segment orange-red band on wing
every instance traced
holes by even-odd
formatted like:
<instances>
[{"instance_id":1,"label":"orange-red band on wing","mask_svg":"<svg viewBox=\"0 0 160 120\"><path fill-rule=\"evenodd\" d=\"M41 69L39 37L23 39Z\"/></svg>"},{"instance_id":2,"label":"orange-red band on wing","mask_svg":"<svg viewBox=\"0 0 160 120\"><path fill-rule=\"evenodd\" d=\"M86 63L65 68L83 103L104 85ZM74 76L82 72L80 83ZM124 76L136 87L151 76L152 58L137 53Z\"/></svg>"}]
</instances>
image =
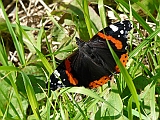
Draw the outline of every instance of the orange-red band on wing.
<instances>
[{"instance_id":1,"label":"orange-red band on wing","mask_svg":"<svg viewBox=\"0 0 160 120\"><path fill-rule=\"evenodd\" d=\"M106 35L100 32L98 32L97 35L102 38L105 39L109 40L113 43L114 43L117 49L122 49L122 45L123 46L121 41L118 40L109 35Z\"/></svg>"},{"instance_id":2,"label":"orange-red band on wing","mask_svg":"<svg viewBox=\"0 0 160 120\"><path fill-rule=\"evenodd\" d=\"M71 84L76 85L78 84L78 80L76 78L75 79L71 73L70 61L67 59L66 58L65 63L66 71L65 71L68 77L68 81L69 80Z\"/></svg>"},{"instance_id":3,"label":"orange-red band on wing","mask_svg":"<svg viewBox=\"0 0 160 120\"><path fill-rule=\"evenodd\" d=\"M122 54L120 58L120 60L124 67L125 66L126 66L128 59L128 54L126 53L127 54ZM118 66L118 64L115 68L115 69L117 73L121 71L120 70Z\"/></svg>"},{"instance_id":4,"label":"orange-red band on wing","mask_svg":"<svg viewBox=\"0 0 160 120\"><path fill-rule=\"evenodd\" d=\"M107 80L110 80L110 77L108 76L104 76L102 77L98 80L96 80L90 83L89 86L91 88L96 88L105 84L109 81Z\"/></svg>"}]
</instances>

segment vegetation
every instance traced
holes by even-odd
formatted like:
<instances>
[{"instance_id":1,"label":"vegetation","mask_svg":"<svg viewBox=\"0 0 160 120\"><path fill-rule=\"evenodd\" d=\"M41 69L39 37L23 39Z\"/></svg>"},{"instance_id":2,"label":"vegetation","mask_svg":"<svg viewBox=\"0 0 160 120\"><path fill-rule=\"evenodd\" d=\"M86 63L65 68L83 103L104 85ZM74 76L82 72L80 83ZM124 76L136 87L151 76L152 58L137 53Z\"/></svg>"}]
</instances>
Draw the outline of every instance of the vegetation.
<instances>
[{"instance_id":1,"label":"vegetation","mask_svg":"<svg viewBox=\"0 0 160 120\"><path fill-rule=\"evenodd\" d=\"M70 3L58 1L53 1L52 9L47 1L38 3L45 5L45 15L40 17L40 27L38 26L34 27L21 25L21 19L18 12L19 4L22 2L16 2L15 22L11 23L3 5L2 0L0 0L0 5L4 18L0 18L0 97L0 119L7 120L13 120L26 119L30 120L35 119L50 120L48 119L59 120L63 119L67 120L71 119L76 120L100 120L127 119L132 120L134 119L155 120L160 118L160 68L160 1L156 0L131 0L131 2L122 0L117 0L110 2L103 2L103 0L92 1L82 0L74 0ZM128 48L129 60L126 69L122 66L113 51L113 55L122 73L113 76L117 83L111 82L96 89L90 89L82 87L78 87L64 88L54 91L47 90L45 83L49 81L49 77L59 63L59 60L63 60L77 48L75 41L75 37L78 36L85 41L89 40L98 31L110 24L110 20L106 18L106 11L112 11L116 17L116 20L121 20L120 12L124 14L133 24L133 29L129 34ZM45 28L49 24L49 28Z\"/></svg>"}]
</instances>

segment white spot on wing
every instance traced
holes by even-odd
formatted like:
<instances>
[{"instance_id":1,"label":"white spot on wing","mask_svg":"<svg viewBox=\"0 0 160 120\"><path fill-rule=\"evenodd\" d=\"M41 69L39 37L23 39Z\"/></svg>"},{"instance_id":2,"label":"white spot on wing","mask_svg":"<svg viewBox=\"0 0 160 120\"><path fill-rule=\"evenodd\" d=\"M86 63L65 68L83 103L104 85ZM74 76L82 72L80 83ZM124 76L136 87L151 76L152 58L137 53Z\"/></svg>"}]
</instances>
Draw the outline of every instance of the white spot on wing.
<instances>
[{"instance_id":1,"label":"white spot on wing","mask_svg":"<svg viewBox=\"0 0 160 120\"><path fill-rule=\"evenodd\" d=\"M60 77L60 73L56 70L54 72L55 77L58 78Z\"/></svg>"},{"instance_id":2,"label":"white spot on wing","mask_svg":"<svg viewBox=\"0 0 160 120\"><path fill-rule=\"evenodd\" d=\"M60 80L56 83L61 84L62 84L62 80L61 82Z\"/></svg>"},{"instance_id":3,"label":"white spot on wing","mask_svg":"<svg viewBox=\"0 0 160 120\"><path fill-rule=\"evenodd\" d=\"M109 27L115 32L118 31L118 27L114 25L110 25Z\"/></svg>"},{"instance_id":4,"label":"white spot on wing","mask_svg":"<svg viewBox=\"0 0 160 120\"><path fill-rule=\"evenodd\" d=\"M120 33L123 34L124 34L124 30L121 30Z\"/></svg>"},{"instance_id":5,"label":"white spot on wing","mask_svg":"<svg viewBox=\"0 0 160 120\"><path fill-rule=\"evenodd\" d=\"M120 21L121 24L124 24L123 21Z\"/></svg>"}]
</instances>

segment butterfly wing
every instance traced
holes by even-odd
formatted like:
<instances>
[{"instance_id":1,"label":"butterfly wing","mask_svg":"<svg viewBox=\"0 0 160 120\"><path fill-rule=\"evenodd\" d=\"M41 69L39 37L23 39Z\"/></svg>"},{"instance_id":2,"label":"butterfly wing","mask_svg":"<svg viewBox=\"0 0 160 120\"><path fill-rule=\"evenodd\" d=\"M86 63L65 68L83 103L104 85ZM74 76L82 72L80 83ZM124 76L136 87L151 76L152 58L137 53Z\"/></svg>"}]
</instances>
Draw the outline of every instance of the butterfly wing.
<instances>
[{"instance_id":1,"label":"butterfly wing","mask_svg":"<svg viewBox=\"0 0 160 120\"><path fill-rule=\"evenodd\" d=\"M106 42L106 40L108 40L112 48L120 59L120 60L124 66L125 66L128 59L127 51L126 49L127 43L127 39L126 37L128 33L131 29L131 25L129 21L122 21L124 22L119 22L112 25L97 33L90 41L85 43L84 42L80 43L82 42L78 39L77 40L79 44L79 54L76 59L71 66L72 68L72 72L79 81L79 85L87 86L95 81L96 81L97 85L95 85L97 88L98 84L100 85L102 84L97 82L99 81L105 83L109 77L113 72L119 72L118 66L117 66L115 61L114 60ZM104 77L105 75L105 79L100 79ZM90 86L93 87L95 86Z\"/></svg>"}]
</instances>

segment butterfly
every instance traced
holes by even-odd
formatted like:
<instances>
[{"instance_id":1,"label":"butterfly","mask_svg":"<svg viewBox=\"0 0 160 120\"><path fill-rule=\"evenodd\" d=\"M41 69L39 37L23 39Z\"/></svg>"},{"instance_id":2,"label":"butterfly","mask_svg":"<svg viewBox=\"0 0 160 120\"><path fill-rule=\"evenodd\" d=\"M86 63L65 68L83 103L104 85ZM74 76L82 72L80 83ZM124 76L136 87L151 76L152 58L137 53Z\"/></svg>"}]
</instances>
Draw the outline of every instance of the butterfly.
<instances>
[{"instance_id":1,"label":"butterfly","mask_svg":"<svg viewBox=\"0 0 160 120\"><path fill-rule=\"evenodd\" d=\"M97 87L107 83L111 78L111 75L116 72L116 73L120 72L120 71L111 53L107 43L106 41L107 39L109 43L114 51L117 55L124 66L125 66L128 60L127 47L127 38L128 32L132 29L132 25L129 20L124 20L126 21L122 21L112 24L100 31L95 35L87 42L85 42L78 38L76 38L77 43L78 47L78 50L76 51L64 60L56 69L52 74L50 77L50 88L51 90L55 90L58 88L73 86L82 86L90 88L97 88Z\"/></svg>"}]
</instances>

